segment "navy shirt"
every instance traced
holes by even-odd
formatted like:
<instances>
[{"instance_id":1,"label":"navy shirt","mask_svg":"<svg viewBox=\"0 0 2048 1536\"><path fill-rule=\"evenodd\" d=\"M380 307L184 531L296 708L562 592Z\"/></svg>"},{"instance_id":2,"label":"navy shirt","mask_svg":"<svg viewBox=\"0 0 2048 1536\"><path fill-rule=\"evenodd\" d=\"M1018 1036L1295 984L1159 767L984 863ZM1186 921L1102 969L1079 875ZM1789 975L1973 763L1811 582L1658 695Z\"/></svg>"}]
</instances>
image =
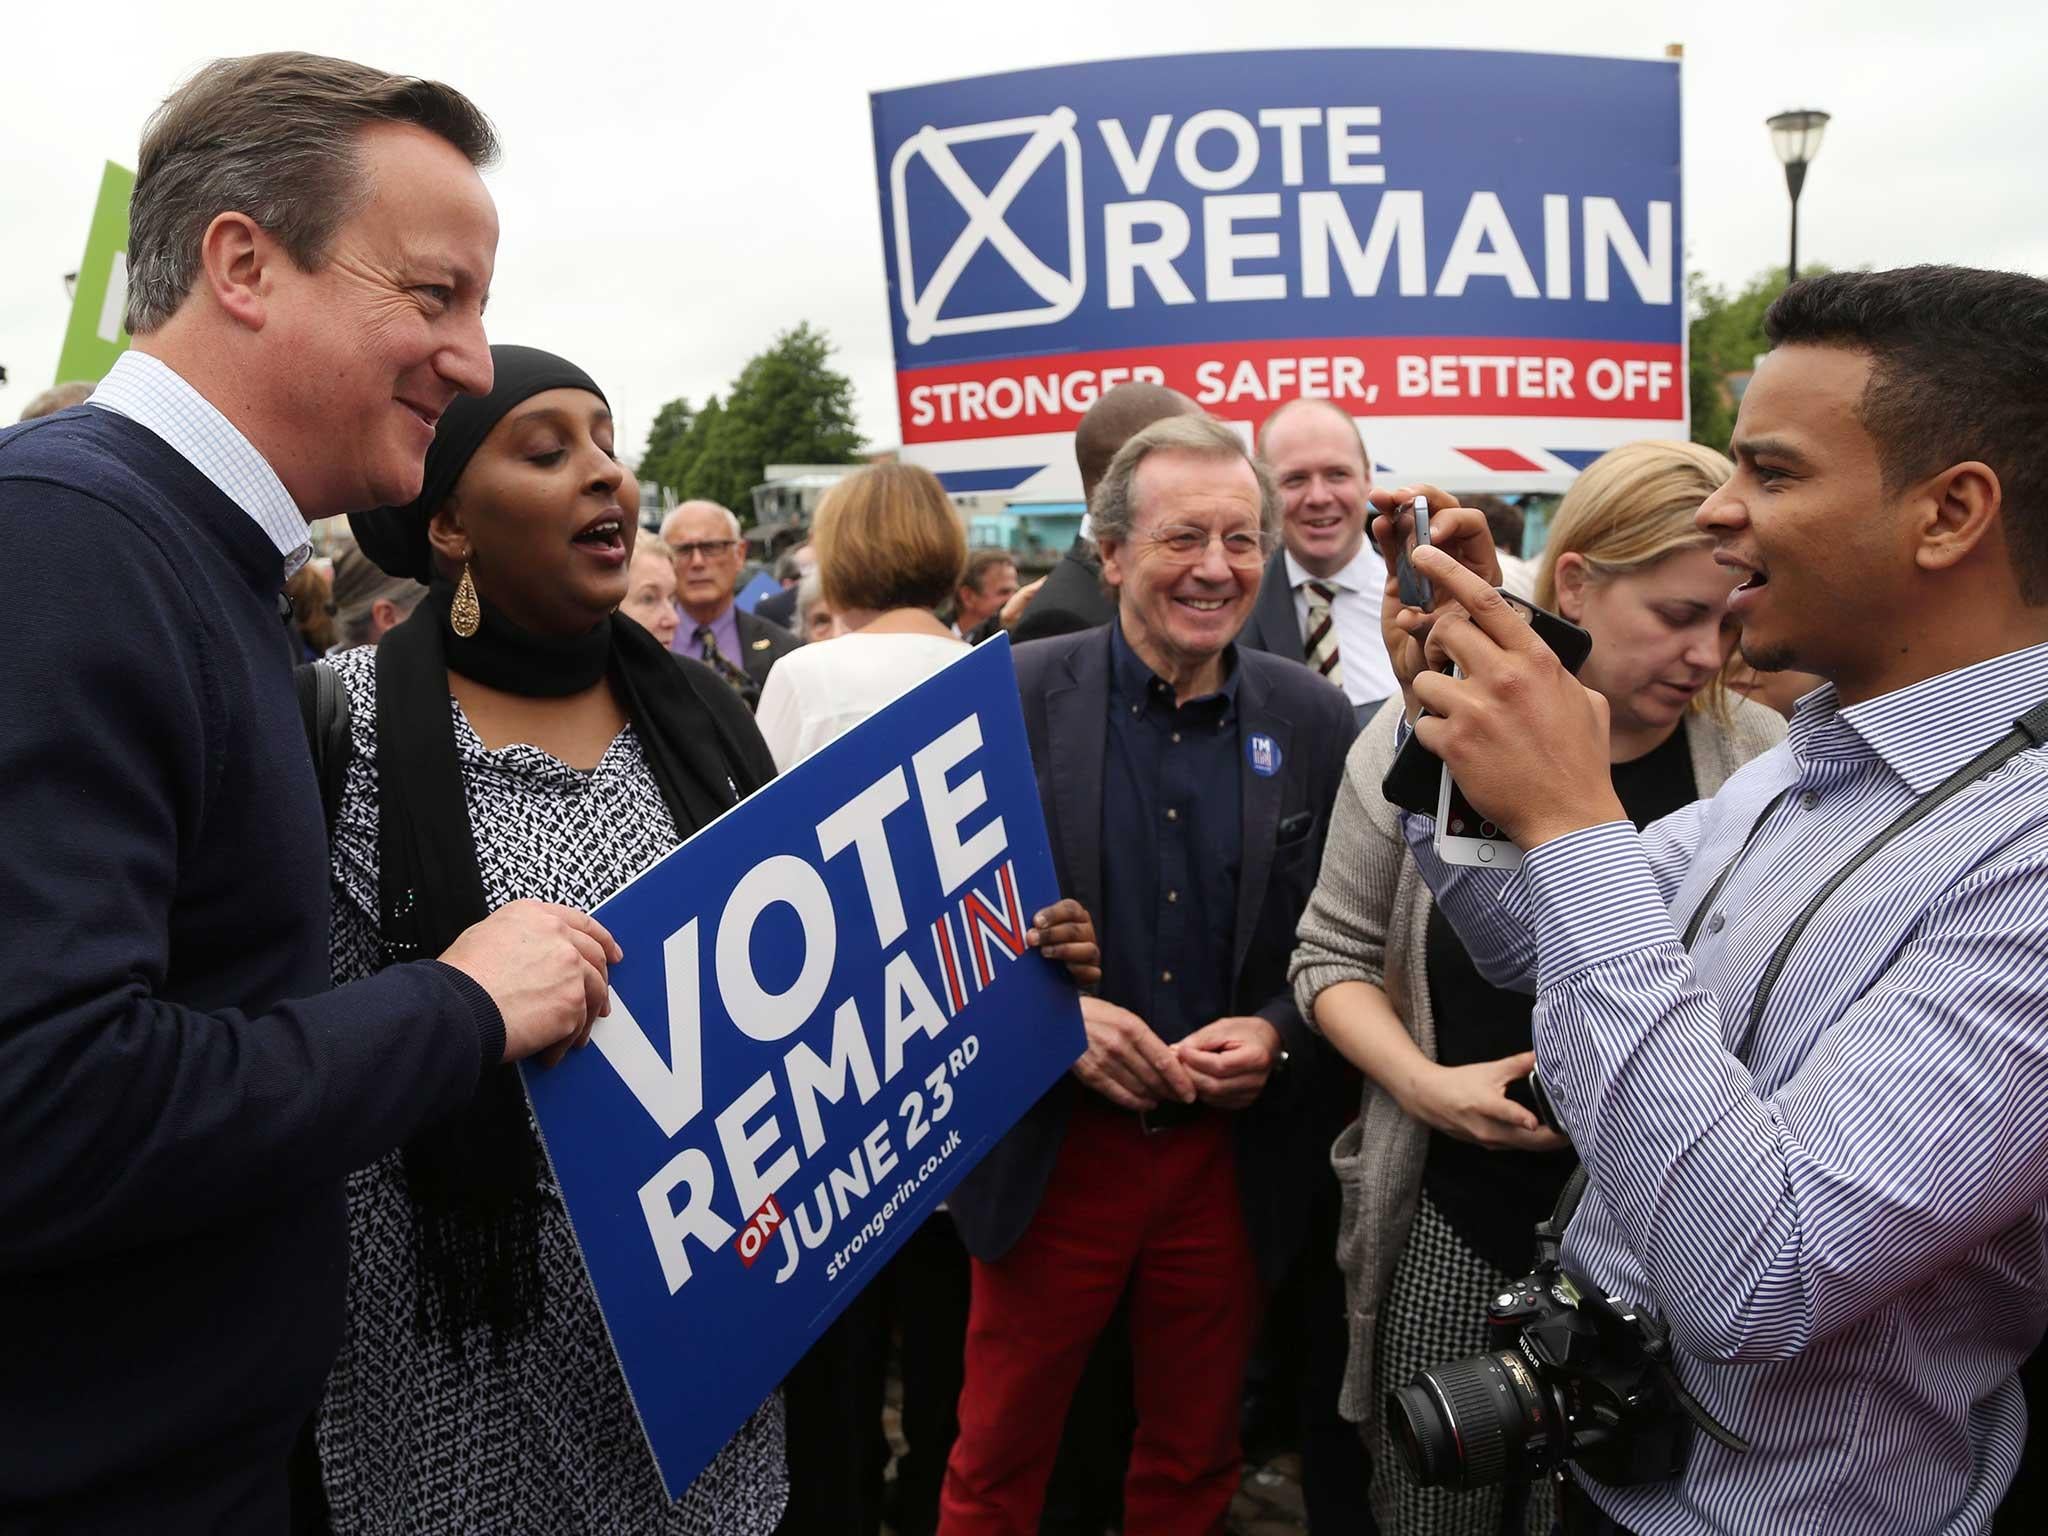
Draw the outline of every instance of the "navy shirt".
<instances>
[{"instance_id":1,"label":"navy shirt","mask_svg":"<svg viewBox=\"0 0 2048 1536\"><path fill-rule=\"evenodd\" d=\"M1225 652L1225 680L1220 690L1176 706L1173 687L1153 674L1113 623L1108 729L1103 784L1103 998L1140 1016L1161 1039L1171 1044L1231 1011L1231 974L1242 841L1235 649Z\"/></svg>"}]
</instances>

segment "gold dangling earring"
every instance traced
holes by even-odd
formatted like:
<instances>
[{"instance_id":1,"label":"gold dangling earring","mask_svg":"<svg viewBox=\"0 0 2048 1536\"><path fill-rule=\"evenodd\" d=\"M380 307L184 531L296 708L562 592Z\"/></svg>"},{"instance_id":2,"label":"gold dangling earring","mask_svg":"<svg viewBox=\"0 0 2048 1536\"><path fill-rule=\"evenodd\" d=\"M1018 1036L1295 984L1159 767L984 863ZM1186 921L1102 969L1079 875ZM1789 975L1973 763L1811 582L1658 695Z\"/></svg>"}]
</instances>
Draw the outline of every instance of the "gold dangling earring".
<instances>
[{"instance_id":1,"label":"gold dangling earring","mask_svg":"<svg viewBox=\"0 0 2048 1536\"><path fill-rule=\"evenodd\" d=\"M469 562L465 561L461 578L451 606L450 617L451 628L456 635L465 639L473 638L480 628L481 616L480 605L471 575Z\"/></svg>"}]
</instances>

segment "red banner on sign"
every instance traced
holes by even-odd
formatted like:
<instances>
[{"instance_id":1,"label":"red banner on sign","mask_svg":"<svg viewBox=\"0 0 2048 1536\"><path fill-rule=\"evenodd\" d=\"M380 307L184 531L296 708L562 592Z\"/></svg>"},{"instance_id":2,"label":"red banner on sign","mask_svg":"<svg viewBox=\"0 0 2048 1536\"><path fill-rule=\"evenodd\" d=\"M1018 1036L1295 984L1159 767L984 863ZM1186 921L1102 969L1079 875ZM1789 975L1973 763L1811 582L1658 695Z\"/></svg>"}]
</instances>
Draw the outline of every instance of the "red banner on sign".
<instances>
[{"instance_id":1,"label":"red banner on sign","mask_svg":"<svg viewBox=\"0 0 2048 1536\"><path fill-rule=\"evenodd\" d=\"M1258 423L1278 404L1306 395L1331 399L1355 416L1540 416L1683 421L1685 381L1680 347L1665 344L1445 337L1404 337L1218 343L1052 355L907 370L898 373L899 405L905 444L1072 430L1096 397L1117 384L1138 378L1177 389L1220 418Z\"/></svg>"}]
</instances>

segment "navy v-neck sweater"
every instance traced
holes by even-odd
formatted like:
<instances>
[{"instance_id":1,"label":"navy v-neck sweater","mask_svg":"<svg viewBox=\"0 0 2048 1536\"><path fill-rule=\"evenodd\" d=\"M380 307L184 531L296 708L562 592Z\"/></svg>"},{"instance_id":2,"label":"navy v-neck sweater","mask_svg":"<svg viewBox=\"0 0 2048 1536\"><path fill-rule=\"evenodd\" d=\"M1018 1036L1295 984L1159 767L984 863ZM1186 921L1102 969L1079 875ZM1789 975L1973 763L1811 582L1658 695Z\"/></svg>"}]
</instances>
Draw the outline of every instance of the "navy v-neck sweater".
<instances>
[{"instance_id":1,"label":"navy v-neck sweater","mask_svg":"<svg viewBox=\"0 0 2048 1536\"><path fill-rule=\"evenodd\" d=\"M279 629L280 556L256 524L153 432L100 408L85 407L0 432L0 1318L0 1530L277 1532L285 1527L287 1454L316 1402L342 1327L348 1244L342 1178L464 1102L503 1053L503 1021L480 986L437 961L406 964L329 992L328 879L321 808Z\"/></svg>"}]
</instances>

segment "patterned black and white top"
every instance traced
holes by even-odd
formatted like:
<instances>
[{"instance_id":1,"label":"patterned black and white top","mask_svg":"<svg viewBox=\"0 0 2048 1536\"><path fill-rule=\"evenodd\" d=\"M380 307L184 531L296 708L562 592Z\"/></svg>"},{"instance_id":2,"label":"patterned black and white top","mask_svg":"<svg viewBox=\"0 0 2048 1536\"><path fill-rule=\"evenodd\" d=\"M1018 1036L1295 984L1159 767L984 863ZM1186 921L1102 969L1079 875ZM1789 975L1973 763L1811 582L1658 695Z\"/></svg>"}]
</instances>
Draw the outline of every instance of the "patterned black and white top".
<instances>
[{"instance_id":1,"label":"patterned black and white top","mask_svg":"<svg viewBox=\"0 0 2048 1536\"><path fill-rule=\"evenodd\" d=\"M420 1267L400 1156L394 1153L350 1179L351 1251L348 1334L332 1373L317 1429L323 1475L338 1536L461 1532L660 1533L664 1536L740 1536L773 1529L788 1497L780 1394L769 1399L679 1500L666 1501L552 1177L543 1159L541 1258L549 1323L496 1355L480 1336L458 1358L444 1343L422 1338L413 1326ZM530 745L488 751L451 698L457 750L484 889L493 906L524 897L588 909L677 844L676 830L630 725L589 772L575 770ZM333 973L337 985L377 970L378 811L375 754L374 650L364 646L331 661L351 701L353 752L333 840Z\"/></svg>"}]
</instances>

